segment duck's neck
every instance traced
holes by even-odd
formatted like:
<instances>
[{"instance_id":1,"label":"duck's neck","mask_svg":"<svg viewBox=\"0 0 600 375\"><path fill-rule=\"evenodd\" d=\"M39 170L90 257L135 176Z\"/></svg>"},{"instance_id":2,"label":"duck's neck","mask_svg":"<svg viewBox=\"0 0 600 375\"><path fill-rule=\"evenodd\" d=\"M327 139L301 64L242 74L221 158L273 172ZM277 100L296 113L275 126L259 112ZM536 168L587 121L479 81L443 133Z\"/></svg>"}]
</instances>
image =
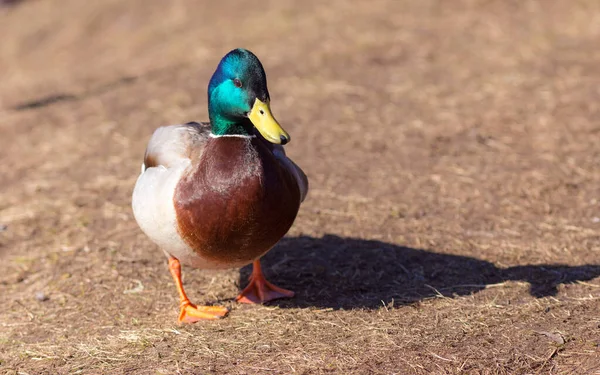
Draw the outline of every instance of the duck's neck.
<instances>
[{"instance_id":1,"label":"duck's neck","mask_svg":"<svg viewBox=\"0 0 600 375\"><path fill-rule=\"evenodd\" d=\"M218 113L209 113L209 116L211 124L212 133L216 136L253 136L253 126L249 119L236 119L234 120Z\"/></svg>"}]
</instances>

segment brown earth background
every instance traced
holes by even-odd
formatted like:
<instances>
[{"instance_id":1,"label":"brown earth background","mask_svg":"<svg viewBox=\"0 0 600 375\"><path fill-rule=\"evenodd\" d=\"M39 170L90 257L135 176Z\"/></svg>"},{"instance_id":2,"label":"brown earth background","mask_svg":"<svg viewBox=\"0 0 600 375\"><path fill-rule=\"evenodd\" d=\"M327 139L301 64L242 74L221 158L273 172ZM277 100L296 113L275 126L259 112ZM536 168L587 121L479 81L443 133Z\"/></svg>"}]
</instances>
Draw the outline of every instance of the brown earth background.
<instances>
[{"instance_id":1,"label":"brown earth background","mask_svg":"<svg viewBox=\"0 0 600 375\"><path fill-rule=\"evenodd\" d=\"M600 364L600 2L547 0L299 1L27 0L0 7L0 374L598 374ZM239 306L232 300L245 282L250 269L221 271L183 270L188 293L196 303L220 303L233 308L227 319L184 326L177 325L177 295L161 252L138 230L130 208L130 197L148 138L157 126L207 119L206 85L221 56L237 46L253 50L262 60L268 75L273 112L293 137L286 151L308 174L312 188L289 235L263 260L268 279L298 293L294 299L260 306Z\"/></svg>"}]
</instances>

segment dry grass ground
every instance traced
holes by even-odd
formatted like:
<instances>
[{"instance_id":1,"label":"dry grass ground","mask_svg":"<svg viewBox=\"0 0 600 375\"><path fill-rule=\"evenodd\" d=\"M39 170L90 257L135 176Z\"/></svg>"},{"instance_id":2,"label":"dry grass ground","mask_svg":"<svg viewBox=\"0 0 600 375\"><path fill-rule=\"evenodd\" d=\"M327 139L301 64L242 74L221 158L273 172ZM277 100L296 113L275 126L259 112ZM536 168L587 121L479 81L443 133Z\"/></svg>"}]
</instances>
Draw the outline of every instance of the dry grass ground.
<instances>
[{"instance_id":1,"label":"dry grass ground","mask_svg":"<svg viewBox=\"0 0 600 375\"><path fill-rule=\"evenodd\" d=\"M28 0L0 8L0 374L592 374L600 372L600 5L599 1L538 1L472 0L274 1ZM184 269L187 288L196 302L219 302L233 308L227 319L188 326L177 326L177 296L162 255L135 226L129 199L147 140L156 126L207 118L205 87L221 55L239 45L255 51L266 67L274 112L294 138L287 151L310 176L312 190L287 238L264 259L269 279L298 293L295 299L262 306L238 306L232 301L249 270L215 272Z\"/></svg>"}]
</instances>

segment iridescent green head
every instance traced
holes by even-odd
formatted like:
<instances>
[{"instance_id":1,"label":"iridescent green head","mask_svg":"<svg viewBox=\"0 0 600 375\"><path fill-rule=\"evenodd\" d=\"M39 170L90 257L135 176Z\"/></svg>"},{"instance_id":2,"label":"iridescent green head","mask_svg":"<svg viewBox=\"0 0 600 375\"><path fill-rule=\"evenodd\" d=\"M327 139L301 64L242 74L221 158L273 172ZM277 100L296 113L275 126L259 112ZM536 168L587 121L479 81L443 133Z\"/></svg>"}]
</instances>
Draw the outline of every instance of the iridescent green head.
<instances>
[{"instance_id":1,"label":"iridescent green head","mask_svg":"<svg viewBox=\"0 0 600 375\"><path fill-rule=\"evenodd\" d=\"M219 64L210 81L208 89L208 99L209 115L212 126L212 130L215 135L252 135L254 126L267 141L277 144L286 144L290 138L273 117L270 108L270 99L267 87L266 76L262 65L258 58L250 51L243 49L235 49L223 57Z\"/></svg>"}]
</instances>

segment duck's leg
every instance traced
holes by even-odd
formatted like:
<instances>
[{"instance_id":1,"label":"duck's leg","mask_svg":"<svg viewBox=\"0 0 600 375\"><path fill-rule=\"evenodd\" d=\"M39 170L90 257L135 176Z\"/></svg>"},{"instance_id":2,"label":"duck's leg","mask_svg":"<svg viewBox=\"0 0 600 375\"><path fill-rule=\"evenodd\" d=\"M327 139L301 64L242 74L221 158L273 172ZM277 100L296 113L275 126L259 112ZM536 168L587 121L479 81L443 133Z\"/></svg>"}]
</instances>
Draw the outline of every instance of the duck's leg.
<instances>
[{"instance_id":1,"label":"duck's leg","mask_svg":"<svg viewBox=\"0 0 600 375\"><path fill-rule=\"evenodd\" d=\"M261 303L280 298L287 298L295 296L293 291L292 291L277 287L266 280L261 268L260 260L255 260L253 263L253 270L249 280L249 284L236 298L236 302L252 304Z\"/></svg>"},{"instance_id":2,"label":"duck's leg","mask_svg":"<svg viewBox=\"0 0 600 375\"><path fill-rule=\"evenodd\" d=\"M191 303L184 290L181 277L181 266L179 260L173 257L169 257L168 263L170 272L174 280L180 296L180 307L181 309L178 321L186 323L193 323L199 320L212 319L217 319L225 317L229 311L227 308L219 306L197 306Z\"/></svg>"}]
</instances>

